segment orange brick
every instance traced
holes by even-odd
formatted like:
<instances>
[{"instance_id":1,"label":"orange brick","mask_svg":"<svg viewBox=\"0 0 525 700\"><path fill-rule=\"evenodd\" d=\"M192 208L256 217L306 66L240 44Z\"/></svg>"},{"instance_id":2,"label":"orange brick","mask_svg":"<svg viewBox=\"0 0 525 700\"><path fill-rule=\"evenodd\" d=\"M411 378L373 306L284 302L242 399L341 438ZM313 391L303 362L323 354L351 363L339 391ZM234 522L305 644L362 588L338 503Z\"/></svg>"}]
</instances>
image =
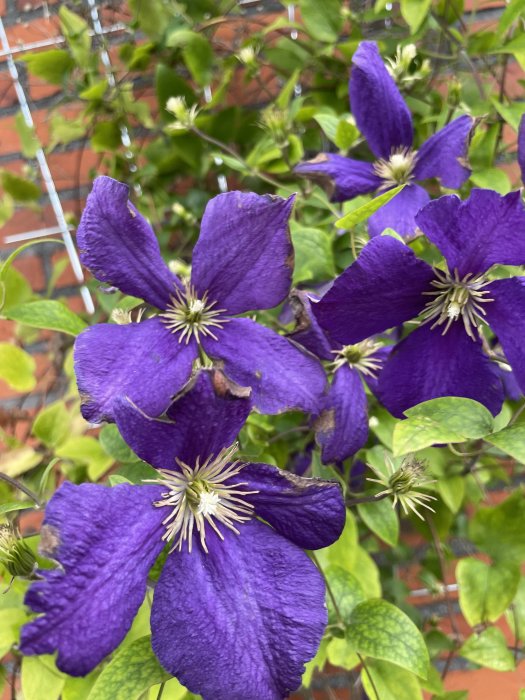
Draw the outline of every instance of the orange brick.
<instances>
[{"instance_id":1,"label":"orange brick","mask_svg":"<svg viewBox=\"0 0 525 700\"><path fill-rule=\"evenodd\" d=\"M13 82L8 72L0 72L0 109L4 109L17 104L17 98Z\"/></svg>"},{"instance_id":2,"label":"orange brick","mask_svg":"<svg viewBox=\"0 0 525 700\"><path fill-rule=\"evenodd\" d=\"M54 96L60 93L62 89L60 85L56 85L48 83L38 77L29 74L28 77L27 82L29 89L29 95L32 101L37 101Z\"/></svg>"},{"instance_id":3,"label":"orange brick","mask_svg":"<svg viewBox=\"0 0 525 700\"><path fill-rule=\"evenodd\" d=\"M71 286L79 283L78 282L71 266L67 253L61 251L56 253L52 256L51 261L53 266L63 260L67 261L67 265L55 283L55 288L58 289L65 286Z\"/></svg>"},{"instance_id":4,"label":"orange brick","mask_svg":"<svg viewBox=\"0 0 525 700\"><path fill-rule=\"evenodd\" d=\"M32 10L43 8L48 5L53 5L57 4L59 0L17 0L17 10L22 13Z\"/></svg>"},{"instance_id":5,"label":"orange brick","mask_svg":"<svg viewBox=\"0 0 525 700\"><path fill-rule=\"evenodd\" d=\"M57 16L52 16L48 18L44 17L25 22L21 21L6 28L6 32L9 43L11 47L22 47L27 44L45 39L51 39L60 35L59 23ZM1 57L0 61L5 61L5 57ZM50 46L45 48L48 49L53 48Z\"/></svg>"},{"instance_id":6,"label":"orange brick","mask_svg":"<svg viewBox=\"0 0 525 700\"><path fill-rule=\"evenodd\" d=\"M469 690L469 697L473 700L513 700L519 698L519 691L524 685L525 662L522 662L514 672L503 673L483 668L473 671L455 671L448 673L445 682L445 688L450 691L455 690Z\"/></svg>"},{"instance_id":7,"label":"orange brick","mask_svg":"<svg viewBox=\"0 0 525 700\"><path fill-rule=\"evenodd\" d=\"M58 190L74 188L85 185L90 185L93 179L93 170L98 174L103 174L104 170L102 162L103 160L103 154L92 152L88 148L78 151L59 153L52 153L48 155L48 163Z\"/></svg>"}]
</instances>

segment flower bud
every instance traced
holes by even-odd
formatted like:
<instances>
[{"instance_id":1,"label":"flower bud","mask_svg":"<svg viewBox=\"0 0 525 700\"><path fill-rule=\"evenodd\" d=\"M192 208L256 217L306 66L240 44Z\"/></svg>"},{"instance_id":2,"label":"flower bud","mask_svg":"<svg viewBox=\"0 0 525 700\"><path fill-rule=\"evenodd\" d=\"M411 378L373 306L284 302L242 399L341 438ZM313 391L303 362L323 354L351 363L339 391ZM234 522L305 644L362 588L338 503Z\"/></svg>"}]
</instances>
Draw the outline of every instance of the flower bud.
<instances>
[{"instance_id":1,"label":"flower bud","mask_svg":"<svg viewBox=\"0 0 525 700\"><path fill-rule=\"evenodd\" d=\"M10 524L5 523L0 525L0 562L12 576L28 577L32 574L36 567L36 560L33 553L24 541L14 530Z\"/></svg>"},{"instance_id":2,"label":"flower bud","mask_svg":"<svg viewBox=\"0 0 525 700\"><path fill-rule=\"evenodd\" d=\"M193 105L189 109L184 98L185 97L178 96L174 97L170 97L166 103L166 110L173 114L177 119L168 126L168 129L177 131L190 129L194 124L198 113L198 109L197 105Z\"/></svg>"}]
</instances>

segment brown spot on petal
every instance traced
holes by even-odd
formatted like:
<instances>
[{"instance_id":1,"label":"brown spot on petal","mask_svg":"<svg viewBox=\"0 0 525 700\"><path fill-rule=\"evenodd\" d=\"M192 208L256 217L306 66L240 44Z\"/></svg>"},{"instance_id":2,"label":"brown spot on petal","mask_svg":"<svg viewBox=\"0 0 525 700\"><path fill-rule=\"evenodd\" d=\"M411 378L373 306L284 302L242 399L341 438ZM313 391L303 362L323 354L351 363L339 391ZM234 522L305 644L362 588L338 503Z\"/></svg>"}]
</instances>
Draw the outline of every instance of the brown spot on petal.
<instances>
[{"instance_id":1,"label":"brown spot on petal","mask_svg":"<svg viewBox=\"0 0 525 700\"><path fill-rule=\"evenodd\" d=\"M39 547L39 551L44 557L54 559L57 550L61 542L59 532L57 528L48 524L42 525L41 536Z\"/></svg>"},{"instance_id":2,"label":"brown spot on petal","mask_svg":"<svg viewBox=\"0 0 525 700\"><path fill-rule=\"evenodd\" d=\"M319 432L326 433L330 433L334 431L335 427L335 409L328 409L330 410L323 411L315 421L314 420L313 426L314 430Z\"/></svg>"},{"instance_id":3,"label":"brown spot on petal","mask_svg":"<svg viewBox=\"0 0 525 700\"><path fill-rule=\"evenodd\" d=\"M296 289L292 289L289 296L289 302L295 319L296 325L294 332L304 331L309 329L311 325L311 320L308 313L306 303L307 299L307 295L306 293Z\"/></svg>"},{"instance_id":4,"label":"brown spot on petal","mask_svg":"<svg viewBox=\"0 0 525 700\"><path fill-rule=\"evenodd\" d=\"M251 393L251 388L241 386L230 379L217 367L211 371L212 384L216 395L222 398L248 398Z\"/></svg>"}]
</instances>

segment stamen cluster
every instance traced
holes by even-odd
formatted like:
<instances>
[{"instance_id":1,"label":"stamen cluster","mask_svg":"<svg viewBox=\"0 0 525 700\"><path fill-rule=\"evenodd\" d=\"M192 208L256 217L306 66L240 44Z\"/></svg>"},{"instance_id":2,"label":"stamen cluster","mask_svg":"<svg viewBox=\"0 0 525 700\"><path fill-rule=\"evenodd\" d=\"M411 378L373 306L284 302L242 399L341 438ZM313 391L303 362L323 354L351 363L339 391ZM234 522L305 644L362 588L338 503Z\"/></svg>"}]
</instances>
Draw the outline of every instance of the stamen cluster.
<instances>
[{"instance_id":1,"label":"stamen cluster","mask_svg":"<svg viewBox=\"0 0 525 700\"><path fill-rule=\"evenodd\" d=\"M160 314L170 331L174 333L179 333L179 342L185 340L187 345L191 338L195 337L196 341L200 343L200 334L218 340L211 328L221 328L229 319L221 318L221 314L225 313L225 309L213 309L217 302L209 302L207 291L200 299L192 286L187 286L184 290L176 289L175 294L170 296L171 302L164 313Z\"/></svg>"},{"instance_id":2,"label":"stamen cluster","mask_svg":"<svg viewBox=\"0 0 525 700\"><path fill-rule=\"evenodd\" d=\"M453 322L461 318L464 324L467 333L473 340L477 339L473 329L478 329L479 321L485 321L486 312L480 304L491 302L492 298L486 298L490 291L482 289L490 282L482 275L474 276L470 273L460 279L457 268L454 272L453 276L449 273L435 269L436 279L430 283L437 291L427 291L422 294L436 297L425 305L423 315L425 323L436 319L431 328L445 324L443 335L447 332Z\"/></svg>"},{"instance_id":3,"label":"stamen cluster","mask_svg":"<svg viewBox=\"0 0 525 700\"><path fill-rule=\"evenodd\" d=\"M385 159L381 158L374 163L373 168L376 175L381 178L384 182L379 189L384 190L401 184L405 184L414 179L413 172L417 159L417 152L407 147L399 149L393 150L389 159Z\"/></svg>"},{"instance_id":4,"label":"stamen cluster","mask_svg":"<svg viewBox=\"0 0 525 700\"><path fill-rule=\"evenodd\" d=\"M336 359L330 364L333 371L334 371L347 364L357 369L364 375L375 378L382 365L382 359L374 356L378 350L382 347L381 343L368 339L353 345L346 345L342 349L330 351L336 355Z\"/></svg>"},{"instance_id":5,"label":"stamen cluster","mask_svg":"<svg viewBox=\"0 0 525 700\"><path fill-rule=\"evenodd\" d=\"M409 508L418 517L423 520L423 516L418 512L417 507L423 507L433 512L433 508L428 505L428 501L437 500L434 496L420 492L420 488L432 484L434 480L426 478L425 463L413 457L406 458L398 469L390 459L387 455L385 459L388 475L370 465L369 466L376 475L377 479L370 478L366 480L377 483L387 487L375 497L389 496L393 498L393 508L399 501L406 516Z\"/></svg>"},{"instance_id":6,"label":"stamen cluster","mask_svg":"<svg viewBox=\"0 0 525 700\"><path fill-rule=\"evenodd\" d=\"M157 507L170 507L172 512L163 520L166 530L163 536L164 541L175 541L171 551L181 551L184 542L188 542L188 552L192 552L193 532L196 527L204 551L208 552L206 541L206 522L222 540L224 539L215 520L239 535L239 531L234 524L250 520L253 516L253 506L243 498L258 491L245 491L239 488L247 485L247 482L229 483L229 480L238 475L246 465L232 459L239 448L236 444L221 451L215 459L208 458L201 466L198 459L194 468L177 459L181 471L163 470L158 471L165 478L149 481L165 485L168 489L163 495L163 500L153 503Z\"/></svg>"}]
</instances>

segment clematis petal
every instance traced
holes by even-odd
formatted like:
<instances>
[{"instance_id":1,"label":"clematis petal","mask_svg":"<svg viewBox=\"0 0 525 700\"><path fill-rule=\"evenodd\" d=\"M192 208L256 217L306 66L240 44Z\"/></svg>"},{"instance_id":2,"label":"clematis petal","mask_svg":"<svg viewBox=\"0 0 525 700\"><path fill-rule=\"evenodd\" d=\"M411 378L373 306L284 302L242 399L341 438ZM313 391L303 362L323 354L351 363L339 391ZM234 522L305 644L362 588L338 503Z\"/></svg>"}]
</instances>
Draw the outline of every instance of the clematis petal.
<instances>
[{"instance_id":1,"label":"clematis petal","mask_svg":"<svg viewBox=\"0 0 525 700\"><path fill-rule=\"evenodd\" d=\"M525 392L525 352L523 346L523 339L525 335L525 277L514 277L516 278L496 280L485 288L489 293L493 301L486 304L487 322L495 333L513 370L516 379L522 391Z\"/></svg>"},{"instance_id":2,"label":"clematis petal","mask_svg":"<svg viewBox=\"0 0 525 700\"><path fill-rule=\"evenodd\" d=\"M394 81L385 66L375 42L362 41L352 59L352 68L349 87L351 109L359 129L365 137L374 155L379 158L389 158L393 149L412 146L413 128L410 112Z\"/></svg>"},{"instance_id":3,"label":"clematis petal","mask_svg":"<svg viewBox=\"0 0 525 700\"><path fill-rule=\"evenodd\" d=\"M312 303L317 303L311 300L306 292L299 290L293 290L289 299L295 318L296 326L293 332L288 336L312 353L321 359L328 360L334 359L332 349L324 332L319 325L312 311Z\"/></svg>"},{"instance_id":4,"label":"clematis petal","mask_svg":"<svg viewBox=\"0 0 525 700\"><path fill-rule=\"evenodd\" d=\"M412 238L416 233L416 226L415 215L431 200L428 194L420 185L408 185L392 199L371 215L368 221L368 233L371 238L380 235L385 229L390 228L404 238Z\"/></svg>"},{"instance_id":5,"label":"clematis petal","mask_svg":"<svg viewBox=\"0 0 525 700\"><path fill-rule=\"evenodd\" d=\"M162 487L121 484L112 488L94 484L74 485L66 481L58 490L47 505L41 543L42 554L58 561L62 568L38 571L43 579L32 584L26 595L25 603L35 612L43 614L24 626L21 636L21 650L24 655L51 654L58 650L57 668L72 676L86 675L117 647L125 636L145 596L148 572L164 546L162 539L164 513L152 504L161 497Z\"/></svg>"},{"instance_id":6,"label":"clematis petal","mask_svg":"<svg viewBox=\"0 0 525 700\"><path fill-rule=\"evenodd\" d=\"M239 535L223 528L224 543L211 531L207 537L208 555L197 546L190 555L186 550L172 553L167 560L154 593L151 620L153 649L164 668L179 679L191 692L202 696L203 700L282 700L300 684L305 662L314 657L327 621L322 577L304 552L264 524L252 519L243 525Z\"/></svg>"},{"instance_id":7,"label":"clematis petal","mask_svg":"<svg viewBox=\"0 0 525 700\"><path fill-rule=\"evenodd\" d=\"M344 527L345 521L345 508L341 489L338 483L314 478L305 478L266 464L248 463L242 470L238 478L247 482L247 489L257 491L245 499L255 506L255 514L268 522L282 535L300 547L307 549L317 549L328 546L338 539Z\"/></svg>"},{"instance_id":8,"label":"clematis petal","mask_svg":"<svg viewBox=\"0 0 525 700\"><path fill-rule=\"evenodd\" d=\"M520 265L525 263L525 210L519 190L502 196L492 190L480 189L473 189L468 199L462 203L456 195L448 195L432 201L421 210L416 218L417 224L430 241L438 247L445 257L450 270L457 269L461 278L468 273L474 275L485 273L493 264Z\"/></svg>"},{"instance_id":9,"label":"clematis petal","mask_svg":"<svg viewBox=\"0 0 525 700\"><path fill-rule=\"evenodd\" d=\"M483 404L495 415L500 411L503 400L503 391L501 381L497 371L492 362L483 354L480 342L471 340L465 331L463 325L460 321L453 324L444 336L439 328L431 330L429 325L424 325L413 332L394 348L380 375L377 390L378 398L395 417L402 417L405 410L422 402L438 397L451 396L470 398Z\"/></svg>"},{"instance_id":10,"label":"clematis petal","mask_svg":"<svg viewBox=\"0 0 525 700\"><path fill-rule=\"evenodd\" d=\"M518 151L517 155L520 168L521 172L521 179L525 184L525 113L521 118L519 126L518 135Z\"/></svg>"},{"instance_id":11,"label":"clematis petal","mask_svg":"<svg viewBox=\"0 0 525 700\"><path fill-rule=\"evenodd\" d=\"M316 432L316 440L321 448L321 454L323 463L327 464L332 462L343 461L358 451L366 443L368 435L368 417L366 396L362 381L357 371L347 365L343 365L336 371L328 393L323 401L321 409L314 423L314 428Z\"/></svg>"},{"instance_id":12,"label":"clematis petal","mask_svg":"<svg viewBox=\"0 0 525 700\"><path fill-rule=\"evenodd\" d=\"M103 176L97 178L94 182L92 191L88 197L77 232L77 240L81 261L99 281L118 288L123 292L143 299L154 306L164 309L168 303L175 286L181 286L180 280L171 273L161 256L158 242L152 229L145 219L128 199L130 187L109 177Z\"/></svg>"},{"instance_id":13,"label":"clematis petal","mask_svg":"<svg viewBox=\"0 0 525 700\"><path fill-rule=\"evenodd\" d=\"M216 370L201 370L167 411L168 420L150 418L124 397L115 404L115 417L118 428L125 440L141 459L157 468L164 469L176 469L176 458L193 467L199 458L201 463L210 457L216 456L222 449L234 443L250 412L251 402L246 394L230 383L222 373Z\"/></svg>"},{"instance_id":14,"label":"clematis petal","mask_svg":"<svg viewBox=\"0 0 525 700\"><path fill-rule=\"evenodd\" d=\"M114 421L114 402L118 396L127 396L142 410L151 415L158 416L166 410L172 397L179 391L189 378L193 362L197 355L197 348L194 342L180 344L176 337L169 332L157 317L142 322L125 325L99 324L89 327L77 337L74 351L75 369L81 401L82 414L89 422Z\"/></svg>"},{"instance_id":15,"label":"clematis petal","mask_svg":"<svg viewBox=\"0 0 525 700\"><path fill-rule=\"evenodd\" d=\"M290 289L293 267L293 251L288 226L295 196L286 199L268 195L261 196L253 193L229 192L217 196L208 203L202 220L200 237L194 249L191 282L201 297L206 291L211 300L231 314L237 314L252 310L272 308L282 302Z\"/></svg>"},{"instance_id":16,"label":"clematis petal","mask_svg":"<svg viewBox=\"0 0 525 700\"><path fill-rule=\"evenodd\" d=\"M420 180L431 178L438 178L445 187L457 189L468 179L471 171L466 165L466 160L471 133L475 123L474 119L467 115L463 115L448 124L429 138L418 151L418 156L414 172L415 179Z\"/></svg>"},{"instance_id":17,"label":"clematis petal","mask_svg":"<svg viewBox=\"0 0 525 700\"><path fill-rule=\"evenodd\" d=\"M322 366L316 358L273 331L247 318L239 318L230 320L217 334L218 341L205 337L202 342L205 352L212 358L221 362L226 375L239 385L252 388L251 397L254 405L263 413L272 414L287 410L298 409L310 412L315 409L324 390L326 381Z\"/></svg>"},{"instance_id":18,"label":"clematis petal","mask_svg":"<svg viewBox=\"0 0 525 700\"><path fill-rule=\"evenodd\" d=\"M417 316L424 306L426 297L421 294L428 289L434 275L430 266L417 258L408 246L389 236L380 236L369 242L363 249L356 261L339 276L320 302L311 305L314 315L331 340L345 345L356 343Z\"/></svg>"},{"instance_id":19,"label":"clematis petal","mask_svg":"<svg viewBox=\"0 0 525 700\"><path fill-rule=\"evenodd\" d=\"M332 201L341 202L349 200L359 195L373 192L378 189L382 181L374 172L372 163L363 162L335 154L321 153L315 159L299 164L293 170L323 184L327 183L329 187Z\"/></svg>"}]
</instances>

